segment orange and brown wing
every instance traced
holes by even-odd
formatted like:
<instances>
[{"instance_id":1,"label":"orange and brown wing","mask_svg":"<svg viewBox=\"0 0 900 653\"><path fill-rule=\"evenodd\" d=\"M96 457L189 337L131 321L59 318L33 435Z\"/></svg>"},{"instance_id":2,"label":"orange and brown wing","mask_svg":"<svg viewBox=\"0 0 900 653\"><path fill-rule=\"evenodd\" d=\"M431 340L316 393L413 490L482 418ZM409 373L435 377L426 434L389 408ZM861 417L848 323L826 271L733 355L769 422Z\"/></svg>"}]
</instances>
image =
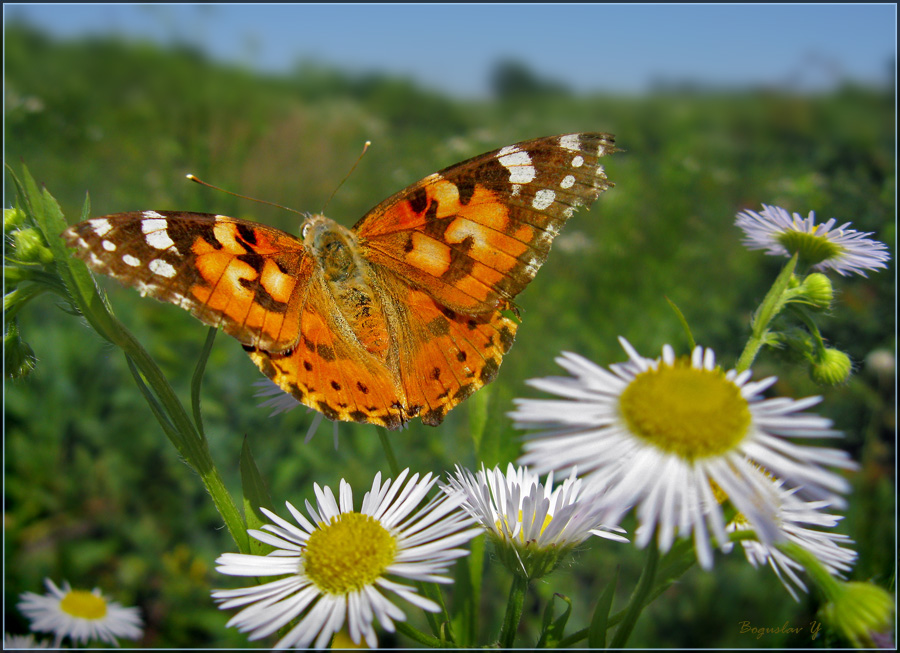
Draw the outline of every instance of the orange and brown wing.
<instances>
[{"instance_id":1,"label":"orange and brown wing","mask_svg":"<svg viewBox=\"0 0 900 653\"><path fill-rule=\"evenodd\" d=\"M402 337L401 341L400 374L408 411L421 417L423 423L434 426L440 423L448 411L495 378L503 357L514 341L517 324L499 310L475 316L467 316L437 304L431 296L422 291L407 287L401 321Z\"/></svg>"},{"instance_id":2,"label":"orange and brown wing","mask_svg":"<svg viewBox=\"0 0 900 653\"><path fill-rule=\"evenodd\" d=\"M501 302L509 302L531 281L546 258L554 238L577 207L590 204L610 186L601 163L602 157L616 150L612 135L583 133L537 139L516 144L467 160L430 176L379 204L355 226L364 258L386 268L413 286L424 290L441 305L467 315L492 314Z\"/></svg>"},{"instance_id":3,"label":"orange and brown wing","mask_svg":"<svg viewBox=\"0 0 900 653\"><path fill-rule=\"evenodd\" d=\"M145 211L110 215L85 221L68 228L62 235L78 256L94 271L109 275L146 295L184 307L205 323L222 328L245 345L279 351L292 348L299 338L299 311L308 288L313 264L305 254L301 240L279 230L250 222L213 214Z\"/></svg>"},{"instance_id":4,"label":"orange and brown wing","mask_svg":"<svg viewBox=\"0 0 900 653\"><path fill-rule=\"evenodd\" d=\"M300 309L300 337L296 347L291 350L276 352L245 346L253 362L276 384L303 404L321 412L329 419L379 424L391 429L399 428L409 417L402 394L392 381L395 377L382 362L369 354L359 342L334 306L334 302L318 277L313 279L307 296Z\"/></svg>"}]
</instances>

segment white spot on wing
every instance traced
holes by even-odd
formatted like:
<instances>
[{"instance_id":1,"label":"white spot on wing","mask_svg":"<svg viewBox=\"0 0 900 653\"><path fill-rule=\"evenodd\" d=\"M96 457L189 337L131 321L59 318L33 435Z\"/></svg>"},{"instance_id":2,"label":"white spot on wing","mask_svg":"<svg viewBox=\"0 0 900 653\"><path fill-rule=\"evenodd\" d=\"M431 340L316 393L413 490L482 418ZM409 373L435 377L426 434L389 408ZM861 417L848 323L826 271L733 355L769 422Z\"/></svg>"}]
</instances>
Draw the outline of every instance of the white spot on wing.
<instances>
[{"instance_id":1,"label":"white spot on wing","mask_svg":"<svg viewBox=\"0 0 900 653\"><path fill-rule=\"evenodd\" d=\"M542 261L536 258L532 258L527 265L524 270L525 274L531 278L535 276L542 264Z\"/></svg>"},{"instance_id":2,"label":"white spot on wing","mask_svg":"<svg viewBox=\"0 0 900 653\"><path fill-rule=\"evenodd\" d=\"M575 177L572 175L568 175L561 181L560 186L561 188L566 189L570 188L574 185L575 181Z\"/></svg>"},{"instance_id":3,"label":"white spot on wing","mask_svg":"<svg viewBox=\"0 0 900 653\"><path fill-rule=\"evenodd\" d=\"M562 148L572 151L580 151L581 147L580 138L578 134L569 134L569 135L560 136L559 143Z\"/></svg>"},{"instance_id":4,"label":"white spot on wing","mask_svg":"<svg viewBox=\"0 0 900 653\"><path fill-rule=\"evenodd\" d=\"M497 158L500 163L510 171L510 182L514 184L523 184L530 183L536 176L536 172L534 168L531 164L531 159L527 152L522 151L514 146L508 146L501 149L498 153Z\"/></svg>"},{"instance_id":5,"label":"white spot on wing","mask_svg":"<svg viewBox=\"0 0 900 653\"><path fill-rule=\"evenodd\" d=\"M129 254L127 254L122 257L123 262L128 265L132 267L137 267L141 265L141 261L137 258Z\"/></svg>"},{"instance_id":6,"label":"white spot on wing","mask_svg":"<svg viewBox=\"0 0 900 653\"><path fill-rule=\"evenodd\" d=\"M109 251L111 252L116 250L116 244L108 240L103 240L102 242L102 246L104 250Z\"/></svg>"},{"instance_id":7,"label":"white spot on wing","mask_svg":"<svg viewBox=\"0 0 900 653\"><path fill-rule=\"evenodd\" d=\"M573 159L571 163L571 166L576 168L582 166L584 162L584 158L580 155L576 155Z\"/></svg>"},{"instance_id":8,"label":"white spot on wing","mask_svg":"<svg viewBox=\"0 0 900 653\"><path fill-rule=\"evenodd\" d=\"M153 285L138 281L135 286L139 292L141 296L145 296L152 293L155 287Z\"/></svg>"},{"instance_id":9,"label":"white spot on wing","mask_svg":"<svg viewBox=\"0 0 900 653\"><path fill-rule=\"evenodd\" d=\"M166 250L170 248L174 248L174 243L168 235L166 230L167 224L166 219L160 216L159 218L149 218L142 221L141 226L143 232L146 236L146 242L152 247L159 250ZM145 212L144 216L153 212Z\"/></svg>"},{"instance_id":10,"label":"white spot on wing","mask_svg":"<svg viewBox=\"0 0 900 653\"><path fill-rule=\"evenodd\" d=\"M174 267L166 261L159 259L155 259L149 262L149 269L156 274L170 279L176 275L176 271Z\"/></svg>"},{"instance_id":11,"label":"white spot on wing","mask_svg":"<svg viewBox=\"0 0 900 653\"><path fill-rule=\"evenodd\" d=\"M172 303L182 308L189 310L193 308L196 303L187 297L179 293L173 293L169 299Z\"/></svg>"},{"instance_id":12,"label":"white spot on wing","mask_svg":"<svg viewBox=\"0 0 900 653\"><path fill-rule=\"evenodd\" d=\"M106 235L112 228L111 223L107 219L103 218L99 218L97 219L93 219L89 221L93 229L97 236L102 237Z\"/></svg>"},{"instance_id":13,"label":"white spot on wing","mask_svg":"<svg viewBox=\"0 0 900 653\"><path fill-rule=\"evenodd\" d=\"M148 211L144 211L142 214L145 218L150 219L164 219L163 215L155 211L150 210Z\"/></svg>"},{"instance_id":14,"label":"white spot on wing","mask_svg":"<svg viewBox=\"0 0 900 653\"><path fill-rule=\"evenodd\" d=\"M555 199L555 191L547 189L541 189L536 194L532 204L533 207L538 210L543 210L549 207Z\"/></svg>"}]
</instances>

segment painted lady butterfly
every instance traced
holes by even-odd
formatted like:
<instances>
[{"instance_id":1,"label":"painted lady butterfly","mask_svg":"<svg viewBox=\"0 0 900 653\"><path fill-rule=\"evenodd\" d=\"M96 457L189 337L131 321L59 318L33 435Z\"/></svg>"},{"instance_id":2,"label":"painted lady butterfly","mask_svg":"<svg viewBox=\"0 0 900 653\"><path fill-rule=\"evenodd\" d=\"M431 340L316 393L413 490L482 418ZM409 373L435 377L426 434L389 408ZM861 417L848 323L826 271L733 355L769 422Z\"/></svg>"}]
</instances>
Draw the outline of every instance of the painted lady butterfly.
<instances>
[{"instance_id":1,"label":"painted lady butterfly","mask_svg":"<svg viewBox=\"0 0 900 653\"><path fill-rule=\"evenodd\" d=\"M427 177L378 204L350 230L321 215L310 215L302 224L300 238L261 224L213 214L155 211L122 213L88 220L68 228L62 235L88 266L148 295L180 306L239 340L260 370L285 391L330 419L380 424L394 430L416 415L426 424L438 425L448 411L495 378L503 356L512 345L518 324L503 313L514 308L512 300L530 282L546 258L553 239L577 207L591 203L610 186L599 158L616 150L611 134L583 133L535 139L480 155Z\"/></svg>"}]
</instances>

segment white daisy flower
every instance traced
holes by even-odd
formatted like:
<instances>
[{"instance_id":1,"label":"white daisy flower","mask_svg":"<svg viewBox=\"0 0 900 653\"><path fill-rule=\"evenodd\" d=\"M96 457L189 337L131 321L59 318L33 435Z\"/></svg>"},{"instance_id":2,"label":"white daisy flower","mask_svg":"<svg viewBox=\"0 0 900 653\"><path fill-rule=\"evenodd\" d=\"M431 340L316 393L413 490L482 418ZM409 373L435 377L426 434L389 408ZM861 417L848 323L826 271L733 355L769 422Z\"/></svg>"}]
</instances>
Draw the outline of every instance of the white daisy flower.
<instances>
[{"instance_id":1,"label":"white daisy flower","mask_svg":"<svg viewBox=\"0 0 900 653\"><path fill-rule=\"evenodd\" d=\"M843 517L821 512L832 505L829 501L808 502L796 497L796 490L785 490L782 480L771 480L773 492L777 494L779 503L777 514L780 529L787 540L793 542L814 556L827 571L838 578L843 578L843 572L849 572L857 557L856 552L848 548L841 548L841 544L850 545L854 542L846 535L814 528L834 528ZM747 560L754 566L769 565L794 599L800 601L792 585L805 592L809 591L796 572L804 570L803 566L775 547L753 540L741 540ZM749 530L750 527L740 514L727 526L729 531Z\"/></svg>"},{"instance_id":2,"label":"white daisy flower","mask_svg":"<svg viewBox=\"0 0 900 653\"><path fill-rule=\"evenodd\" d=\"M848 229L850 222L833 229L837 220L833 218L823 224L815 224L814 211L805 219L796 213L792 214L780 207L764 205L762 213L746 210L737 215L736 223L745 233L744 245L751 249L765 249L767 254L790 257L796 252L800 253L801 260L819 270L831 269L844 276L854 272L866 277L865 271L886 268L886 261L891 260L885 244L868 238L871 234Z\"/></svg>"},{"instance_id":3,"label":"white daisy flower","mask_svg":"<svg viewBox=\"0 0 900 653\"><path fill-rule=\"evenodd\" d=\"M509 463L505 476L499 467L486 471L484 465L476 475L457 466L456 473L442 489L450 495L464 497L463 507L487 532L495 544L499 556L511 571L528 579L539 578L551 572L568 552L592 535L623 542L628 539L607 530L625 532L622 528L604 526L598 514L596 497L583 493L583 482L573 474L560 485L553 487L553 472L548 475L545 483L541 484L538 476L524 467L516 468Z\"/></svg>"},{"instance_id":4,"label":"white daisy flower","mask_svg":"<svg viewBox=\"0 0 900 653\"><path fill-rule=\"evenodd\" d=\"M556 471L564 474L575 468L598 489L602 489L607 523L615 524L635 505L639 523L635 544L645 547L656 530L661 551L668 551L676 536L687 537L693 532L699 561L705 569L713 564L707 527L724 550L729 549L722 512L713 495L712 482L722 489L767 545L781 538L777 520L778 505L761 468L803 490L810 498L832 500L838 507L844 503L836 494L850 489L845 479L823 467L856 468L845 451L795 444L786 437L805 438L836 437L829 420L800 412L819 402L818 396L795 401L785 398L764 400L760 394L775 382L775 377L751 383L751 372L724 371L716 365L713 350L697 347L690 358L676 358L672 347L664 346L661 360L644 359L623 338L619 339L630 358L626 363L611 365L609 372L576 354L566 353L555 360L574 376L529 380L531 386L564 397L560 400L516 399L517 410L510 414L519 428L541 429L527 436L519 463L530 465L537 472Z\"/></svg>"},{"instance_id":5,"label":"white daisy flower","mask_svg":"<svg viewBox=\"0 0 900 653\"><path fill-rule=\"evenodd\" d=\"M64 582L61 590L49 579L44 580L50 593L43 595L27 592L23 593L18 608L31 622L31 630L37 632L49 632L55 635L54 648L58 648L63 638L68 637L76 644L99 640L118 647L117 636L134 641L142 637L142 621L137 608L125 607L114 601L106 600L98 588L91 591L72 589L68 582Z\"/></svg>"},{"instance_id":6,"label":"white daisy flower","mask_svg":"<svg viewBox=\"0 0 900 653\"><path fill-rule=\"evenodd\" d=\"M30 649L45 649L49 647L49 643L43 640L35 640L34 635L11 635L5 632L3 650Z\"/></svg>"},{"instance_id":7,"label":"white daisy flower","mask_svg":"<svg viewBox=\"0 0 900 653\"><path fill-rule=\"evenodd\" d=\"M228 575L258 577L279 576L277 580L251 587L212 592L222 609L246 606L227 623L257 639L268 636L299 617L299 621L275 646L279 648L325 647L346 622L351 639L358 644L363 638L370 648L377 647L374 619L389 633L395 630L394 621L405 621L405 614L389 600L387 593L393 593L419 608L436 613L441 607L418 594L414 588L391 580L391 576L414 581L451 583L444 575L454 560L468 554L467 550L457 548L479 533L470 518L459 507L461 500L439 495L417 510L437 479L416 474L404 485L409 470L404 470L395 481L382 483L378 473L358 512L354 511L351 486L342 479L337 501L329 487L314 486L318 506L305 502L311 522L289 503L285 504L299 527L262 508L272 522L261 531L249 530L251 537L276 548L266 556L227 553L217 558L218 571Z\"/></svg>"}]
</instances>

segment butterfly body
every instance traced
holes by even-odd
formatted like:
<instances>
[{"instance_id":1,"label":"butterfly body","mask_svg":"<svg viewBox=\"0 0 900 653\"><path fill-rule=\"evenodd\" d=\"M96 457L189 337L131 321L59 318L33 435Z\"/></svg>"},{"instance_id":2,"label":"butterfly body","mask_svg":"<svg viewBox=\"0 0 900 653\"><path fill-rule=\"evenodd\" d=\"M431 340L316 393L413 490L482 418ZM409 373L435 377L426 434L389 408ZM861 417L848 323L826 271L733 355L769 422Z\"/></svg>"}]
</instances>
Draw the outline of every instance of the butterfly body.
<instances>
[{"instance_id":1,"label":"butterfly body","mask_svg":"<svg viewBox=\"0 0 900 653\"><path fill-rule=\"evenodd\" d=\"M608 134L572 134L528 141L476 157L429 176L375 206L351 230L322 215L311 215L301 224L300 238L264 225L219 215L160 211L133 212L95 218L70 227L63 236L89 266L162 301L174 303L239 340L257 367L285 391L331 419L379 424L394 430L416 416L429 425L439 425L447 411L495 378L503 356L513 343L518 323L505 313L514 309L513 298L529 283L546 257L554 237L577 207L591 202L610 185L599 159L616 148Z\"/></svg>"}]
</instances>

